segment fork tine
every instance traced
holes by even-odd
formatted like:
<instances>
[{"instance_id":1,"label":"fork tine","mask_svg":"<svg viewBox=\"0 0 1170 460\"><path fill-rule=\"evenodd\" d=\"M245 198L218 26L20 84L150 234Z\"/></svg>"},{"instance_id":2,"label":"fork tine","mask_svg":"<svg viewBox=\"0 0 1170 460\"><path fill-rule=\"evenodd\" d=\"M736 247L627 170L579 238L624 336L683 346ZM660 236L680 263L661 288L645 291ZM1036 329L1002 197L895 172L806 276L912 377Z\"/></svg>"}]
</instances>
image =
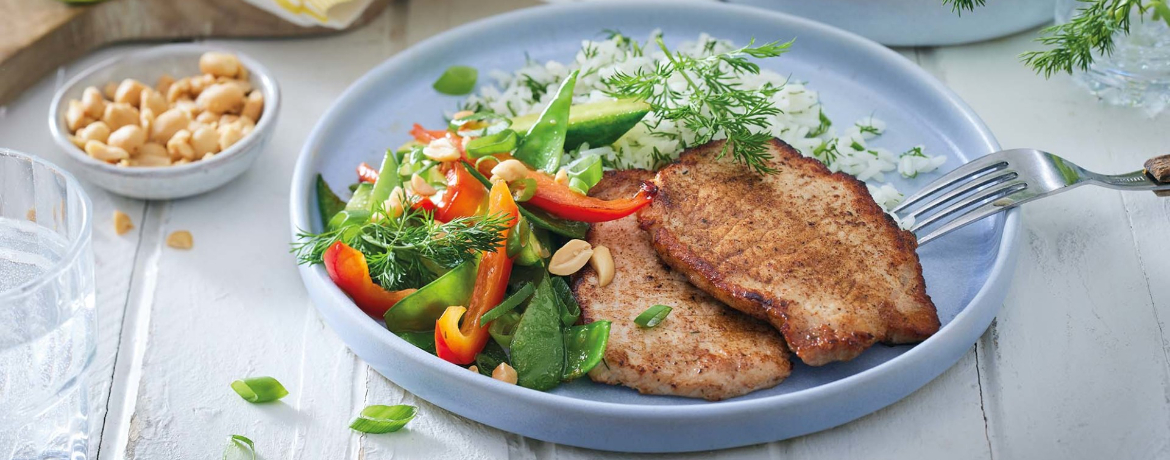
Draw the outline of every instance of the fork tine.
<instances>
[{"instance_id":1,"label":"fork tine","mask_svg":"<svg viewBox=\"0 0 1170 460\"><path fill-rule=\"evenodd\" d=\"M1018 174L1014 171L1007 170L1002 173L997 175L991 174L980 176L954 188L924 205L912 211L909 216L917 217L970 192L976 192L988 189L992 186L1018 178Z\"/></svg>"},{"instance_id":2,"label":"fork tine","mask_svg":"<svg viewBox=\"0 0 1170 460\"><path fill-rule=\"evenodd\" d=\"M924 198L968 178L980 176L1002 169L1007 168L1008 164L1001 154L991 154L962 165L929 184L925 187L908 197L892 211L898 213Z\"/></svg>"},{"instance_id":3,"label":"fork tine","mask_svg":"<svg viewBox=\"0 0 1170 460\"><path fill-rule=\"evenodd\" d=\"M953 231L998 212L1014 207L1019 204L1014 202L1010 205L1006 206L998 206L993 202L989 202L939 227L923 237L917 239L920 246L936 238Z\"/></svg>"},{"instance_id":4,"label":"fork tine","mask_svg":"<svg viewBox=\"0 0 1170 460\"><path fill-rule=\"evenodd\" d=\"M950 206L930 216L923 220L917 222L912 226L911 231L916 231L932 224L971 205L995 200L1027 188L1027 183L1021 180L1014 180L969 196Z\"/></svg>"}]
</instances>

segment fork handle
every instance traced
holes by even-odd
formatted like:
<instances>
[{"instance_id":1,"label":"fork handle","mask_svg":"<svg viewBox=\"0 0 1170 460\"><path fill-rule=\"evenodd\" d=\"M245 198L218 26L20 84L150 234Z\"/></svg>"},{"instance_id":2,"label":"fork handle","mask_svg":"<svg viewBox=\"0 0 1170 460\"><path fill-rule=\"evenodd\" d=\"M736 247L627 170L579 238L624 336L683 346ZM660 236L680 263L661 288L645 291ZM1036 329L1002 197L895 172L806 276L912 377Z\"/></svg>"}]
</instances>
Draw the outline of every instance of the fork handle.
<instances>
[{"instance_id":1,"label":"fork handle","mask_svg":"<svg viewBox=\"0 0 1170 460\"><path fill-rule=\"evenodd\" d=\"M1151 158L1144 163L1145 172L1155 181L1161 184L1170 184L1170 155L1163 155ZM1158 196L1170 197L1170 190L1162 190L1153 192Z\"/></svg>"}]
</instances>

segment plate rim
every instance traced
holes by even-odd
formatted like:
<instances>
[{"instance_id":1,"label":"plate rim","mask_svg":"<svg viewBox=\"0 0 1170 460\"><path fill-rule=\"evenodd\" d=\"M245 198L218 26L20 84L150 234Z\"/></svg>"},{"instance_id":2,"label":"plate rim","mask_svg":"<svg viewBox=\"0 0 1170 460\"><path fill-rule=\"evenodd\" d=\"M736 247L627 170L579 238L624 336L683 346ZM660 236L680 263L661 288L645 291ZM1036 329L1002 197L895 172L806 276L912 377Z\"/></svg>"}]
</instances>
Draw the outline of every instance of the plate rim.
<instances>
[{"instance_id":1,"label":"plate rim","mask_svg":"<svg viewBox=\"0 0 1170 460\"><path fill-rule=\"evenodd\" d=\"M983 285L955 317L930 338L884 363L837 380L794 392L757 398L675 405L661 405L596 401L533 390L481 377L447 363L399 338L366 315L330 281L322 266L297 266L306 290L326 296L331 302L313 302L322 314L332 313L415 365L425 366L445 378L460 379L471 385L481 386L504 397L523 399L531 404L596 415L638 419L677 417L717 417L746 412L772 411L777 408L843 393L858 385L864 386L883 374L903 370L935 351L932 344L949 339L960 330L978 326L971 323L990 308L993 318L1000 308L999 302L984 305L1002 282L1010 282L1020 234L1020 210L1016 208L1005 212L996 258ZM397 66L405 64L450 41L507 23L526 21L552 14L568 14L581 9L607 8L616 10L655 7L686 8L751 14L798 25L833 36L862 51L874 54L916 77L944 101L973 128L990 153L1001 149L992 132L967 104L935 77L897 52L850 32L807 19L778 12L725 3L654 1L632 3L566 3L534 6L487 17L458 26L425 39L403 50L369 70L338 96L314 126L300 151L292 177L290 200L290 223L294 243L299 229L312 227L312 187L316 172L312 167L325 132L330 131L336 122L336 115L356 97ZM353 348L336 327L348 348ZM954 366L953 361L944 370Z\"/></svg>"}]
</instances>

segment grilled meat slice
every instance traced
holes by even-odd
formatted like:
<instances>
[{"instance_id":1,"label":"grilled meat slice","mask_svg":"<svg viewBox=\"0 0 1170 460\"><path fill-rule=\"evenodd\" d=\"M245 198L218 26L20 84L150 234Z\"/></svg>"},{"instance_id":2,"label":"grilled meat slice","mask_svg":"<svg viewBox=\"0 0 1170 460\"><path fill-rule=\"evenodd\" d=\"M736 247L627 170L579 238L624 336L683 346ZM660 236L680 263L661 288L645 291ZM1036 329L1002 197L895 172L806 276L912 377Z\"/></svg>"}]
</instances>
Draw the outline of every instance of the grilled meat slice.
<instances>
[{"instance_id":1,"label":"grilled meat slice","mask_svg":"<svg viewBox=\"0 0 1170 460\"><path fill-rule=\"evenodd\" d=\"M716 400L738 396L778 384L789 375L791 368L788 351L779 333L769 325L732 310L689 283L682 274L672 270L660 261L646 233L640 229L633 215L615 221L593 224L587 238L592 245L604 245L610 249L615 263L615 276L610 285L598 287L596 273L589 265L576 275L571 285L586 322L604 319L613 321L605 360L588 374L594 381L628 386L642 393L692 397ZM654 172L641 170L607 172L604 179L592 189L591 194L606 199L629 196L636 192L643 180L652 179ZM637 326L632 320L655 303L673 307L671 314L657 327L646 329Z\"/></svg>"},{"instance_id":2,"label":"grilled meat slice","mask_svg":"<svg viewBox=\"0 0 1170 460\"><path fill-rule=\"evenodd\" d=\"M775 139L769 148L776 174L761 175L732 160L730 154L718 158L724 142L717 141L685 151L677 162L659 171L654 181L659 190L652 204L638 215L641 227L649 231L655 248L668 264L687 275L691 282L732 307L771 323L782 332L791 350L806 363L813 366L851 359L876 342L896 344L922 341L938 330L939 322L934 305L926 293L914 235L902 229L875 203L863 183L844 173L832 173L819 161L805 157L784 142Z\"/></svg>"}]
</instances>

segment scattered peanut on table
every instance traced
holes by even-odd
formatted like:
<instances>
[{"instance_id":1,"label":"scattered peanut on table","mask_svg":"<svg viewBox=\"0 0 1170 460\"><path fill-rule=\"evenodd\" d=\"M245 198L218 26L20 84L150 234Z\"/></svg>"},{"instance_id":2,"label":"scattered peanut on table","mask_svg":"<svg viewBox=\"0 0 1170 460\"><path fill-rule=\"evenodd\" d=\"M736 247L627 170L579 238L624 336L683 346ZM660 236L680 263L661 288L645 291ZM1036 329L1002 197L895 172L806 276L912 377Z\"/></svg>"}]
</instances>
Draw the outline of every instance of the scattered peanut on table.
<instances>
[{"instance_id":1,"label":"scattered peanut on table","mask_svg":"<svg viewBox=\"0 0 1170 460\"><path fill-rule=\"evenodd\" d=\"M115 230L118 235L123 235L135 227L129 216L125 213L121 211L115 210L114 213L114 222Z\"/></svg>"},{"instance_id":2,"label":"scattered peanut on table","mask_svg":"<svg viewBox=\"0 0 1170 460\"><path fill-rule=\"evenodd\" d=\"M133 79L107 83L103 88L87 87L79 100L70 100L65 115L65 120L72 142L94 159L121 166L155 167L182 164L209 159L226 150L252 133L263 112L264 95L248 81L249 73L234 54L208 51L199 58L200 75L176 79L168 74L160 77L154 87Z\"/></svg>"},{"instance_id":3,"label":"scattered peanut on table","mask_svg":"<svg viewBox=\"0 0 1170 460\"><path fill-rule=\"evenodd\" d=\"M174 248L187 250L193 248L193 239L192 235L189 231L182 230L176 231L169 234L166 240L166 244L170 247Z\"/></svg>"}]
</instances>

